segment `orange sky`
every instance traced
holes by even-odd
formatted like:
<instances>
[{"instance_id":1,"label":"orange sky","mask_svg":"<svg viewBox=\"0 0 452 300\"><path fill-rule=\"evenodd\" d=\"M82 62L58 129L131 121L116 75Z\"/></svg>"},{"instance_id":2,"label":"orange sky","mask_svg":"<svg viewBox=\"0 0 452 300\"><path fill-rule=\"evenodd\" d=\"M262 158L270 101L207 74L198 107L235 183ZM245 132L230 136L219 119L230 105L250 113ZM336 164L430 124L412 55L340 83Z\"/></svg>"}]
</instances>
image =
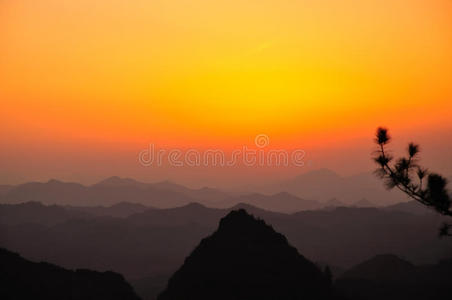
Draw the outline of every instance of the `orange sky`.
<instances>
[{"instance_id":1,"label":"orange sky","mask_svg":"<svg viewBox=\"0 0 452 300\"><path fill-rule=\"evenodd\" d=\"M0 144L0 182L19 182L32 179L42 180L52 177L89 182L108 175L124 175L143 178L177 177L173 171L141 170L136 162L136 154L149 143L170 147L221 148L227 150L252 142L256 134L266 133L277 148L305 148L319 163L315 166L330 167L343 174L370 169L373 165L367 160L373 132L378 125L387 125L402 141L411 136L427 143L426 160L441 171L452 173L449 156L451 146L452 112L452 0L341 0L312 0L298 1L255 0L249 1L227 0L155 0L151 1L87 0L2 0L0 4ZM347 148L362 151L360 163L346 159ZM189 171L183 171L185 177L194 177ZM211 175L206 170L198 179Z\"/></svg>"}]
</instances>

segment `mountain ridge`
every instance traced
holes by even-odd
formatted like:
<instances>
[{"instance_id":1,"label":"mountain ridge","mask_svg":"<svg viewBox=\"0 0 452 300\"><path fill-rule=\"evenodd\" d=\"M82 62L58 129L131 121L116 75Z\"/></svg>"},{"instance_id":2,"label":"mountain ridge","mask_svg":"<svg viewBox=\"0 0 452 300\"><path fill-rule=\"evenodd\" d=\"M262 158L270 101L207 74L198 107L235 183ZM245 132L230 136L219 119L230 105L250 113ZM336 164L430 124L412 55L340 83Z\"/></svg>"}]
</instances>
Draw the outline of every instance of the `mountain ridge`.
<instances>
[{"instance_id":1,"label":"mountain ridge","mask_svg":"<svg viewBox=\"0 0 452 300\"><path fill-rule=\"evenodd\" d=\"M84 269L68 270L52 264L44 262L36 263L23 258L19 254L11 252L3 248L0 248L0 280L2 283L0 290L0 298L5 299L33 299L66 300L85 300L89 299L110 300L139 300L132 287L124 279L122 275L108 271L103 273Z\"/></svg>"},{"instance_id":2,"label":"mountain ridge","mask_svg":"<svg viewBox=\"0 0 452 300\"><path fill-rule=\"evenodd\" d=\"M291 206L283 208L286 213L295 209L311 209L316 201L321 203L317 206L325 206L329 199L335 198L346 205L352 205L364 198L378 206L389 205L404 201L406 197L400 192L386 190L380 180L371 172L364 172L350 176L341 176L331 170L324 168L306 172L289 179L264 185L257 185L237 189L233 188L225 189L202 187L197 189L184 186L167 180L158 182L146 183L130 178L122 178L118 176L112 176L91 185L83 185L75 183L52 180L45 183L41 182L31 182L13 186L7 186L0 190L0 200L4 203L13 203L29 201L37 201L54 204L103 205L125 201L138 202L152 206L165 207L184 204L196 201L216 207L224 206L226 202L244 202L237 199L244 195L256 193L256 191L265 196L278 195L283 198L285 192L301 199L298 208ZM64 192L66 197L57 198L58 191L42 191L46 183L50 186L63 186L67 188ZM109 187L115 189L116 193L108 193L104 190ZM167 203L158 199L163 197L169 199ZM88 192L96 189L99 194ZM35 187L35 191L30 191L30 187ZM278 206L272 208L278 211ZM140 191L134 191L134 187ZM40 196L40 192L45 194ZM76 200L85 202L80 203ZM266 206L262 208L270 208Z\"/></svg>"},{"instance_id":3,"label":"mountain ridge","mask_svg":"<svg viewBox=\"0 0 452 300\"><path fill-rule=\"evenodd\" d=\"M249 214L243 209L233 210L220 220L218 228L213 234L201 240L199 244L185 260L183 265L179 268L169 280L167 288L160 295L157 300L178 299L251 299L306 299L334 299L332 289L327 279L319 269L311 262L298 253L294 247L290 246L285 236L277 232L263 221Z\"/></svg>"}]
</instances>

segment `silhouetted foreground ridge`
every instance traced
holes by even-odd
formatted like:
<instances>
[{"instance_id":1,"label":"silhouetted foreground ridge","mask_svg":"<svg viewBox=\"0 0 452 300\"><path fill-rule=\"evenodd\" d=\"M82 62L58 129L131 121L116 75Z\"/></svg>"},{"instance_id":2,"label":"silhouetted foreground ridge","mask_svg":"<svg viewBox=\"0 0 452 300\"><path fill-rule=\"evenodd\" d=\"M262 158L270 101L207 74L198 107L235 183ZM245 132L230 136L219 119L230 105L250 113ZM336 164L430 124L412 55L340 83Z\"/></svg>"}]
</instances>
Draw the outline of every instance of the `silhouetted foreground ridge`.
<instances>
[{"instance_id":1,"label":"silhouetted foreground ridge","mask_svg":"<svg viewBox=\"0 0 452 300\"><path fill-rule=\"evenodd\" d=\"M286 238L264 222L253 217L244 210L240 209L229 213L226 217L222 218L217 231L203 240L185 261L182 267L170 278L167 288L157 299L162 300L178 300L201 299L232 300L299 299L333 299L332 289L327 279L321 271L312 263L299 254L295 248L289 245Z\"/></svg>"},{"instance_id":2,"label":"silhouetted foreground ridge","mask_svg":"<svg viewBox=\"0 0 452 300\"><path fill-rule=\"evenodd\" d=\"M126 300L132 300L139 299L136 295L132 288L124 279L121 275L113 272L98 272L82 269L74 271L69 270L47 263L35 263L27 260L15 253L0 248L0 299L6 300L21 299L43 299L50 300L54 299L63 300L67 299L74 300L101 300L106 299L113 300L117 299Z\"/></svg>"},{"instance_id":3,"label":"silhouetted foreground ridge","mask_svg":"<svg viewBox=\"0 0 452 300\"><path fill-rule=\"evenodd\" d=\"M383 299L388 300L410 299L411 300L436 300L451 299L452 291L452 259L443 260L436 264L430 265L416 266L392 254L378 255L354 267L347 271L335 281L335 288L344 293L349 299L356 300L379 300Z\"/></svg>"}]
</instances>

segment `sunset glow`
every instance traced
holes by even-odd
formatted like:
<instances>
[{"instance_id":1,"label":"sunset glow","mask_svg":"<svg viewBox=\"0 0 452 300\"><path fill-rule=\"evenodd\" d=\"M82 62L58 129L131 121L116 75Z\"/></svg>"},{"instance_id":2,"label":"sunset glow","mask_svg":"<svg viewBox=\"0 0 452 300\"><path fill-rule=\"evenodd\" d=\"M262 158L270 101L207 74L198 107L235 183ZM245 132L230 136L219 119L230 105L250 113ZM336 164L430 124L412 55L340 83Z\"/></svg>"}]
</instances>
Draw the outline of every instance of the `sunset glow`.
<instances>
[{"instance_id":1,"label":"sunset glow","mask_svg":"<svg viewBox=\"0 0 452 300\"><path fill-rule=\"evenodd\" d=\"M0 119L2 180L12 182L58 176L69 179L91 180L113 172L145 177L144 173L134 173L136 153L150 142L169 147L215 147L228 150L245 143L251 143L256 134L266 133L277 148L306 147L319 152L343 148L344 143L354 143L368 157L372 134L378 125L388 126L394 133L429 139L441 153L447 153L452 145L450 137L452 126L452 2L448 0L365 0L244 1L232 0L123 1L117 0L42 0L38 1L6 0L0 2ZM100 171L80 168L70 173L53 167L58 159L61 167L77 165L81 161L99 164ZM450 161L428 156L427 148L427 158L444 171L452 172ZM336 163L339 168L344 157L328 157L317 154L320 160ZM29 178L17 176L27 167L34 169ZM344 172L368 170L366 164ZM96 174L85 178L84 172Z\"/></svg>"}]
</instances>

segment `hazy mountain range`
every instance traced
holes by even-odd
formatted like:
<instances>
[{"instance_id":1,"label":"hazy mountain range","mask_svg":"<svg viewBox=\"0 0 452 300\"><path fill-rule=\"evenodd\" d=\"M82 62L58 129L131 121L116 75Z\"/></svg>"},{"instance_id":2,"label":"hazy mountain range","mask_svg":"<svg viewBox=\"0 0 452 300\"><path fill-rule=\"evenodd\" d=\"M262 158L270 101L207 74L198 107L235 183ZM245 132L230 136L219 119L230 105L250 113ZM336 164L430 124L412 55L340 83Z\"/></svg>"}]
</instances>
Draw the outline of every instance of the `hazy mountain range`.
<instances>
[{"instance_id":1,"label":"hazy mountain range","mask_svg":"<svg viewBox=\"0 0 452 300\"><path fill-rule=\"evenodd\" d=\"M366 173L349 177L342 177L327 169L322 169L298 176L290 180L277 183L270 185L250 187L243 189L225 191L207 187L195 189L167 181L152 183L144 183L129 178L111 177L93 185L87 186L78 183L64 182L56 180L50 180L46 182L32 182L14 186L0 186L0 203L20 203L34 201L46 204L52 204L78 206L109 206L123 202L137 203L142 205L160 208L167 208L185 205L192 202L197 202L209 207L218 208L227 208L239 203L247 203L264 209L281 212L292 212L316 209L326 207L349 206L366 207L387 205L409 200L403 195L396 191L388 191L383 187L383 183L371 173Z\"/></svg>"},{"instance_id":2,"label":"hazy mountain range","mask_svg":"<svg viewBox=\"0 0 452 300\"><path fill-rule=\"evenodd\" d=\"M406 258L417 264L434 263L451 255L452 239L438 239L438 228L445 219L427 211L420 213L414 203L403 205L401 211L399 205L377 208L342 207L288 214L263 210L247 204L240 204L228 209L209 208L197 203L192 203L181 207L162 209L127 203L123 203L109 207L80 207L51 205L47 206L36 202L19 204L0 204L0 246L19 253L28 259L53 263L69 269L82 268L99 271L111 270L122 274L145 299L152 299L163 290L170 275L182 265L185 259L193 250L200 240L213 233L220 219L232 210L243 209L262 219L287 237L288 242L307 258L322 265L330 265L333 271L347 269L376 255L389 253ZM129 212L118 215L118 207ZM349 291L345 285L344 290Z\"/></svg>"},{"instance_id":3,"label":"hazy mountain range","mask_svg":"<svg viewBox=\"0 0 452 300\"><path fill-rule=\"evenodd\" d=\"M27 203L18 205L0 205L0 246L19 252L29 258L48 261L69 268L87 268L97 270L112 270L122 273L128 278L136 279L171 272L181 264L184 258L195 246L199 240L213 231L218 221L232 209L220 209L210 208L194 203L182 207L166 209L149 208L126 217L100 216L98 212L92 213L87 210L55 206L47 206L37 203ZM452 241L445 239L438 239L437 233L443 219L435 214L416 214L387 209L367 208L339 208L328 210L306 211L290 214L271 212L245 204L240 204L232 208L245 208L251 213L265 220L277 230L287 236L289 242L310 259L344 267L350 266L377 254L392 253L406 257L415 262L433 262L449 253ZM105 212L112 211L106 208Z\"/></svg>"},{"instance_id":4,"label":"hazy mountain range","mask_svg":"<svg viewBox=\"0 0 452 300\"><path fill-rule=\"evenodd\" d=\"M26 258L36 261L47 261L69 269L82 268L99 271L111 270L123 274L141 296L153 300L164 288L170 275L179 268L201 239L213 233L220 219L233 210L243 209L262 219L287 238L288 242L307 258L322 266L330 265L335 274L341 275L343 271L372 257L386 253L405 258L417 264L434 263L451 255L452 239L438 239L438 229L445 219L432 211L396 192L385 190L381 181L371 173L348 177L343 177L324 169L307 173L290 180L271 185L232 190L209 188L192 189L169 181L146 183L129 178L111 177L92 185L51 180L44 183L32 182L14 186L0 185L0 246L18 252ZM380 295L397 289L378 279L352 278L343 275L338 286L351 299L365 299L369 292ZM387 259L377 265L395 267L398 261ZM434 273L416 270L415 274L441 274L442 266ZM420 292L433 288L428 284ZM409 289L413 281L404 282ZM382 290L372 290L377 284ZM422 279L429 275L418 275Z\"/></svg>"},{"instance_id":5,"label":"hazy mountain range","mask_svg":"<svg viewBox=\"0 0 452 300\"><path fill-rule=\"evenodd\" d=\"M334 172L328 169L318 169L297 176L291 179L264 185L245 187L237 190L242 192L259 191L260 193L271 194L283 191L305 199L318 201L323 203L329 200L334 199L348 205L351 205L363 201L374 204L372 206L379 206L392 204L403 201L408 200L406 196L397 190L387 190L384 186L383 182L372 172L366 172L351 176L341 176Z\"/></svg>"}]
</instances>

